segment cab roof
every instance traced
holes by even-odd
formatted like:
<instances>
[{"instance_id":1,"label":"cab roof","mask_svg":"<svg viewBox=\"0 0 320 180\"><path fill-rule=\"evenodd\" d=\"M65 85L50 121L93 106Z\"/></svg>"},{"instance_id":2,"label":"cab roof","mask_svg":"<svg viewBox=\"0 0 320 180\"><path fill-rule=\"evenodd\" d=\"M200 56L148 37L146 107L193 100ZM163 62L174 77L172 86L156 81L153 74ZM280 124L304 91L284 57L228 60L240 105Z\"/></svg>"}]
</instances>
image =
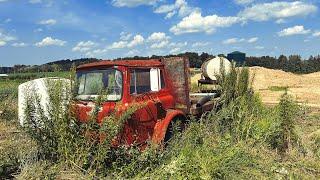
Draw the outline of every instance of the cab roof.
<instances>
[{"instance_id":1,"label":"cab roof","mask_svg":"<svg viewBox=\"0 0 320 180\"><path fill-rule=\"evenodd\" d=\"M92 63L84 64L77 67L77 70L86 69L91 69L97 67L97 68L114 66L118 66L137 67L156 67L164 65L162 64L160 59L151 59L149 60L104 60Z\"/></svg>"}]
</instances>

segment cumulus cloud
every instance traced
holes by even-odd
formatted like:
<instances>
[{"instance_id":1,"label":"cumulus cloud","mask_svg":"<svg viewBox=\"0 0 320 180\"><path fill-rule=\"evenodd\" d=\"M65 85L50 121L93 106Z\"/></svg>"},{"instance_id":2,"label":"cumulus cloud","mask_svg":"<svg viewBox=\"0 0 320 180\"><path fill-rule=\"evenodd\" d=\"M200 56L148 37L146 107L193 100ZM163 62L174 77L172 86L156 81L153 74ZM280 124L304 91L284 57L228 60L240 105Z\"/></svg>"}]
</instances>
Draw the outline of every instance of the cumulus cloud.
<instances>
[{"instance_id":1,"label":"cumulus cloud","mask_svg":"<svg viewBox=\"0 0 320 180\"><path fill-rule=\"evenodd\" d=\"M238 39L240 38L229 38L231 39L227 39L222 42L224 44L235 44L240 42L244 42L246 40L244 38Z\"/></svg>"},{"instance_id":2,"label":"cumulus cloud","mask_svg":"<svg viewBox=\"0 0 320 180\"><path fill-rule=\"evenodd\" d=\"M157 41L161 41L170 39L171 38L164 33L162 32L155 32L153 33L149 36L147 40L153 42Z\"/></svg>"},{"instance_id":3,"label":"cumulus cloud","mask_svg":"<svg viewBox=\"0 0 320 180\"><path fill-rule=\"evenodd\" d=\"M286 20L282 19L279 19L275 21L277 24L281 24L286 23Z\"/></svg>"},{"instance_id":4,"label":"cumulus cloud","mask_svg":"<svg viewBox=\"0 0 320 180\"><path fill-rule=\"evenodd\" d=\"M170 53L173 54L181 53L182 52L181 48L177 47L178 48L172 48L174 49L170 50Z\"/></svg>"},{"instance_id":5,"label":"cumulus cloud","mask_svg":"<svg viewBox=\"0 0 320 180\"><path fill-rule=\"evenodd\" d=\"M15 41L17 38L14 36L12 36L6 33L4 30L0 29L0 46L4 46L8 43L6 42Z\"/></svg>"},{"instance_id":6,"label":"cumulus cloud","mask_svg":"<svg viewBox=\"0 0 320 180\"><path fill-rule=\"evenodd\" d=\"M21 42L19 43L14 43L10 46L17 47L24 47L28 46L28 44Z\"/></svg>"},{"instance_id":7,"label":"cumulus cloud","mask_svg":"<svg viewBox=\"0 0 320 180\"><path fill-rule=\"evenodd\" d=\"M109 50L106 48L102 48L104 49L98 49L86 52L85 55L87 57L94 57L99 56L107 52Z\"/></svg>"},{"instance_id":8,"label":"cumulus cloud","mask_svg":"<svg viewBox=\"0 0 320 180\"><path fill-rule=\"evenodd\" d=\"M236 4L244 5L249 4L255 1L253 0L234 0Z\"/></svg>"},{"instance_id":9,"label":"cumulus cloud","mask_svg":"<svg viewBox=\"0 0 320 180\"><path fill-rule=\"evenodd\" d=\"M43 20L39 22L39 24L44 25L54 25L58 22L54 19L46 19L48 20Z\"/></svg>"},{"instance_id":10,"label":"cumulus cloud","mask_svg":"<svg viewBox=\"0 0 320 180\"><path fill-rule=\"evenodd\" d=\"M118 41L120 42L115 42L108 48L111 49L121 49L127 47L128 42L126 41Z\"/></svg>"},{"instance_id":11,"label":"cumulus cloud","mask_svg":"<svg viewBox=\"0 0 320 180\"><path fill-rule=\"evenodd\" d=\"M255 37L248 39L248 43L254 43L258 41L258 37Z\"/></svg>"},{"instance_id":12,"label":"cumulus cloud","mask_svg":"<svg viewBox=\"0 0 320 180\"><path fill-rule=\"evenodd\" d=\"M121 32L120 35L120 40L126 41L130 39L132 36L132 34L131 33Z\"/></svg>"},{"instance_id":13,"label":"cumulus cloud","mask_svg":"<svg viewBox=\"0 0 320 180\"><path fill-rule=\"evenodd\" d=\"M167 47L167 46L169 43L169 41L167 40L163 40L165 41L160 41L162 42L152 44L151 47L153 49L161 49Z\"/></svg>"},{"instance_id":14,"label":"cumulus cloud","mask_svg":"<svg viewBox=\"0 0 320 180\"><path fill-rule=\"evenodd\" d=\"M313 13L317 11L317 6L316 6L312 4L300 1L287 2L285 1L274 1L276 2L257 4L246 8L237 15L245 20L264 21L266 21L272 19L282 19L292 17L301 16L305 16Z\"/></svg>"},{"instance_id":15,"label":"cumulus cloud","mask_svg":"<svg viewBox=\"0 0 320 180\"><path fill-rule=\"evenodd\" d=\"M239 22L240 19L237 17L222 17L215 15L206 16L202 16L200 12L195 12L184 18L178 24L172 27L171 27L170 31L175 34L177 35L187 33L193 33L200 32L211 33L215 32L216 28L228 27Z\"/></svg>"},{"instance_id":16,"label":"cumulus cloud","mask_svg":"<svg viewBox=\"0 0 320 180\"><path fill-rule=\"evenodd\" d=\"M3 46L5 46L7 43L4 41L0 40L0 47ZM1 1L0 0L0 2L1 2Z\"/></svg>"},{"instance_id":17,"label":"cumulus cloud","mask_svg":"<svg viewBox=\"0 0 320 180\"><path fill-rule=\"evenodd\" d=\"M15 36L12 36L8 34L4 31L0 29L0 40L3 41L8 42L9 41L13 41L17 39Z\"/></svg>"},{"instance_id":18,"label":"cumulus cloud","mask_svg":"<svg viewBox=\"0 0 320 180\"><path fill-rule=\"evenodd\" d=\"M48 37L44 38L41 42L39 42L34 45L38 47L53 46L64 46L66 43L67 42L62 40L51 38L53 37Z\"/></svg>"},{"instance_id":19,"label":"cumulus cloud","mask_svg":"<svg viewBox=\"0 0 320 180\"><path fill-rule=\"evenodd\" d=\"M129 42L127 46L130 48L132 47L136 47L135 46L143 44L144 40L144 37L140 35L135 35L137 36L134 36L133 40L130 42Z\"/></svg>"},{"instance_id":20,"label":"cumulus cloud","mask_svg":"<svg viewBox=\"0 0 320 180\"><path fill-rule=\"evenodd\" d=\"M181 17L184 17L194 12L199 12L201 11L200 8L194 7L189 6L187 2L184 0L176 0L174 4L170 4L162 5L155 9L154 12L160 14L167 14L165 18L168 19L172 17L176 14L177 14Z\"/></svg>"},{"instance_id":21,"label":"cumulus cloud","mask_svg":"<svg viewBox=\"0 0 320 180\"><path fill-rule=\"evenodd\" d=\"M281 30L283 31L278 32L278 34L280 37L285 36L299 35L303 34L307 34L311 32L311 30L308 30L303 27L305 26L293 26L295 27L291 27Z\"/></svg>"},{"instance_id":22,"label":"cumulus cloud","mask_svg":"<svg viewBox=\"0 0 320 180\"><path fill-rule=\"evenodd\" d=\"M320 37L320 31L316 31L318 32L314 32L313 35L315 37Z\"/></svg>"},{"instance_id":23,"label":"cumulus cloud","mask_svg":"<svg viewBox=\"0 0 320 180\"><path fill-rule=\"evenodd\" d=\"M143 5L155 5L158 1L162 1L160 0L112 0L112 5L118 7L135 7Z\"/></svg>"},{"instance_id":24,"label":"cumulus cloud","mask_svg":"<svg viewBox=\"0 0 320 180\"><path fill-rule=\"evenodd\" d=\"M72 51L77 52L77 51L80 52L85 52L90 51L93 47L97 46L95 45L97 44L91 41L88 41L84 42L86 41L82 41L80 42L74 47L73 47Z\"/></svg>"},{"instance_id":25,"label":"cumulus cloud","mask_svg":"<svg viewBox=\"0 0 320 180\"><path fill-rule=\"evenodd\" d=\"M140 45L144 43L144 37L140 35L135 35L131 41L121 41L115 42L107 48L110 49L117 49L130 48Z\"/></svg>"}]
</instances>

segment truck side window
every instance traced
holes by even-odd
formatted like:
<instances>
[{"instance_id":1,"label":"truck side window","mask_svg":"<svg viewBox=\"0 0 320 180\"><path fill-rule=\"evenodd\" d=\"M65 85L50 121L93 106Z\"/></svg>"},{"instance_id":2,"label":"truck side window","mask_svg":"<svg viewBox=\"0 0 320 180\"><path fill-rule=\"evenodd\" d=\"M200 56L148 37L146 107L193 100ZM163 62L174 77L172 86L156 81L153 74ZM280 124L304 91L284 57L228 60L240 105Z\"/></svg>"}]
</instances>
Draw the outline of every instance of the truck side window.
<instances>
[{"instance_id":1,"label":"truck side window","mask_svg":"<svg viewBox=\"0 0 320 180\"><path fill-rule=\"evenodd\" d=\"M131 82L130 83L130 94L140 94L144 93L149 92L151 91L150 80L150 69L134 69L130 71Z\"/></svg>"}]
</instances>

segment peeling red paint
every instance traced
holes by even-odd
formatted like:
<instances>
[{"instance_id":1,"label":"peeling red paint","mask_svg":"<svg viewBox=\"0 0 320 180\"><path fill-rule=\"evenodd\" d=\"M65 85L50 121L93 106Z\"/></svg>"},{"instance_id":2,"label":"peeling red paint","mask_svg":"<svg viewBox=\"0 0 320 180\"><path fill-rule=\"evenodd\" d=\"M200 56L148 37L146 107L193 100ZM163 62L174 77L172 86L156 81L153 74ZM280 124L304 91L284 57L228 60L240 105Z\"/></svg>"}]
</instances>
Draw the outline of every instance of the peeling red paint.
<instances>
[{"instance_id":1,"label":"peeling red paint","mask_svg":"<svg viewBox=\"0 0 320 180\"><path fill-rule=\"evenodd\" d=\"M125 144L130 145L134 143L145 144L146 141L151 140L156 143L161 143L165 136L168 125L176 116L186 116L190 107L189 93L188 74L189 69L187 59L181 58L171 58L172 62L184 61L181 63L175 63L183 65L180 67L172 67L168 70L169 63L159 60L129 60L111 61L107 60L88 64L82 65L77 68L77 71L101 69L109 67L115 67L123 73L123 92L122 99L118 102L102 102L102 108L98 115L98 122L101 123L105 117L111 114L111 112L115 112L118 117L127 109L138 104L143 105L142 108L138 109L126 123L122 132L118 137L115 144ZM155 68L155 67L160 69L163 73L166 86L157 92L151 92L135 95L130 93L130 70L137 68ZM93 109L92 102L77 101L76 104L78 117L81 122L86 122L89 117L90 113ZM181 110L180 105L182 105L188 108ZM175 70L179 73L172 74ZM176 77L178 76L186 76L184 77Z\"/></svg>"}]
</instances>

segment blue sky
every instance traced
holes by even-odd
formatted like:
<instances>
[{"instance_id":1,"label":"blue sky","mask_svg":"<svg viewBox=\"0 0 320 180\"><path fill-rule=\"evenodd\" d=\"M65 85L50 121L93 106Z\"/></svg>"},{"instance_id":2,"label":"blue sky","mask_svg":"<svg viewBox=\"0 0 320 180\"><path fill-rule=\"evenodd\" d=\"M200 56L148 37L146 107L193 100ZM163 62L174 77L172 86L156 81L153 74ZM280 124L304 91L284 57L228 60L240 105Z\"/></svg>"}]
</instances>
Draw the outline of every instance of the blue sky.
<instances>
[{"instance_id":1,"label":"blue sky","mask_svg":"<svg viewBox=\"0 0 320 180\"><path fill-rule=\"evenodd\" d=\"M108 59L119 57L139 55L146 56L154 54L158 55L175 54L187 51L206 52L213 54L226 53L237 50L256 56L265 55L278 56L282 54L288 55L293 54L299 54L306 58L312 55L320 55L320 15L319 17L320 0L228 0L81 0L0 0L0 66L11 66L15 64L41 64L51 61L62 59L71 59L89 57Z\"/></svg>"}]
</instances>

